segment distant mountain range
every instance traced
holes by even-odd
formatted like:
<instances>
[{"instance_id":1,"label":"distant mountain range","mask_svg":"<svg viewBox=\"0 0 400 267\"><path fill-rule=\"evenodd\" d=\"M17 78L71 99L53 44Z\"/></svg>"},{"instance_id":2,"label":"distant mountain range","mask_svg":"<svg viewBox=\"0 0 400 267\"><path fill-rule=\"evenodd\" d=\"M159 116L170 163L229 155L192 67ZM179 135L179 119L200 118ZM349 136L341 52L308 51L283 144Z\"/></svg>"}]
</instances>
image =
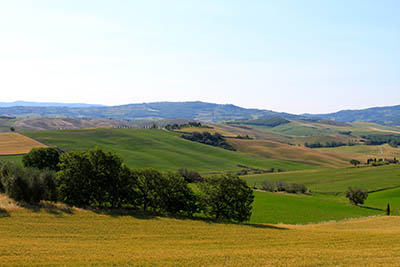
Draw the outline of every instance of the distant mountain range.
<instances>
[{"instance_id":1,"label":"distant mountain range","mask_svg":"<svg viewBox=\"0 0 400 267\"><path fill-rule=\"evenodd\" d=\"M92 107L94 106L99 107L104 105L93 104L77 103L68 103L48 102L32 102L20 101L16 101L14 102L0 102L0 107L12 107L19 106L38 107Z\"/></svg>"},{"instance_id":2,"label":"distant mountain range","mask_svg":"<svg viewBox=\"0 0 400 267\"><path fill-rule=\"evenodd\" d=\"M193 102L159 102L113 106L107 106L83 104L47 103L25 102L20 101L12 103L0 103L0 116L11 116L27 118L41 117L58 118L72 117L73 118L107 118L119 120L152 120L182 118L191 119L204 122L213 122L246 119L254 119L279 117L289 119L293 119L316 118L344 122L362 121L388 125L400 125L400 106L384 107L379 107L360 110L345 110L334 113L326 114L309 114L297 115L266 110L256 109L248 109L229 104L216 104L197 101Z\"/></svg>"},{"instance_id":3,"label":"distant mountain range","mask_svg":"<svg viewBox=\"0 0 400 267\"><path fill-rule=\"evenodd\" d=\"M400 125L400 105L395 106L375 107L366 109L354 110L343 110L338 112L327 114L304 114L305 116L323 119L330 120L345 122L352 122L356 121L371 122L386 125Z\"/></svg>"}]
</instances>

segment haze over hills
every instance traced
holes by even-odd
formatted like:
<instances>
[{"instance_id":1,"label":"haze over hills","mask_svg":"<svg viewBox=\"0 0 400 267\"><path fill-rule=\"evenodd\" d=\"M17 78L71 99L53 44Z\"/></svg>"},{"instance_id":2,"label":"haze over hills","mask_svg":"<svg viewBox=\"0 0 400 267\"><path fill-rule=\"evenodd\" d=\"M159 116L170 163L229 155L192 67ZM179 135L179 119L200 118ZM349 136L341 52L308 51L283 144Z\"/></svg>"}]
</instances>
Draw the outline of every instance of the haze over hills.
<instances>
[{"instance_id":1,"label":"haze over hills","mask_svg":"<svg viewBox=\"0 0 400 267\"><path fill-rule=\"evenodd\" d=\"M371 122L386 125L400 125L400 106L382 107L378 107L359 110L345 110L334 113L326 114L308 114L298 115L268 110L244 108L230 104L216 104L197 101L189 102L159 102L121 105L117 106L107 106L83 104L49 103L27 102L19 101L11 103L0 103L0 116L31 117L39 117L62 118L66 117L81 118L107 118L119 120L139 120L137 119L151 120L181 118L191 119L209 123L214 122L245 119L253 119L279 117L289 119L316 118L325 119L343 122L353 122L358 121Z\"/></svg>"}]
</instances>

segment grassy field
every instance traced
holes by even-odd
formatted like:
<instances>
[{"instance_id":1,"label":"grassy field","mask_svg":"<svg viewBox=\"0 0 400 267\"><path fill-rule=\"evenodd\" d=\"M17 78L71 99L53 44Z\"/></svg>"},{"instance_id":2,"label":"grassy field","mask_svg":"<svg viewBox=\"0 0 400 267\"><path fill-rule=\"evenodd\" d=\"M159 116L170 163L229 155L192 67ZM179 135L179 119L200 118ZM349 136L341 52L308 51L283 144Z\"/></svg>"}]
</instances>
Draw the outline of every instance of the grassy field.
<instances>
[{"instance_id":1,"label":"grassy field","mask_svg":"<svg viewBox=\"0 0 400 267\"><path fill-rule=\"evenodd\" d=\"M280 168L288 170L311 169L309 165L286 161L261 158L247 155L239 152L235 152L186 140L179 137L180 134L160 130L114 129L87 129L85 130L67 130L51 131L29 132L27 135L48 145L57 146L65 150L83 150L92 148L98 146L106 150L113 151L120 155L128 166L140 168L154 168L160 170L167 170L174 171L180 168L187 168L196 170L202 172L213 172L237 170L240 169L237 164L258 168L266 169L271 168Z\"/></svg>"},{"instance_id":2,"label":"grassy field","mask_svg":"<svg viewBox=\"0 0 400 267\"><path fill-rule=\"evenodd\" d=\"M392 188L394 189L389 189L377 192L370 194L369 195L365 203L365 205L382 209L386 210L387 204L390 204L391 210L391 214L396 215L400 215L400 188Z\"/></svg>"},{"instance_id":3,"label":"grassy field","mask_svg":"<svg viewBox=\"0 0 400 267\"><path fill-rule=\"evenodd\" d=\"M14 161L19 163L23 163L22 162L23 155L16 155L14 156L0 156L0 160L5 161Z\"/></svg>"},{"instance_id":4,"label":"grassy field","mask_svg":"<svg viewBox=\"0 0 400 267\"><path fill-rule=\"evenodd\" d=\"M255 198L253 212L251 219L251 223L270 223L301 224L314 223L333 220L342 220L348 218L354 218L375 215L384 215L385 211L358 207L349 204L349 200L344 197L314 194L313 195L277 193L259 192L255 192Z\"/></svg>"},{"instance_id":5,"label":"grassy field","mask_svg":"<svg viewBox=\"0 0 400 267\"><path fill-rule=\"evenodd\" d=\"M349 161L354 158L359 158L350 153L346 153L325 151L321 151L314 149L304 147L290 145L267 140L254 140L234 139L230 139L229 142L239 151L250 155L267 158L271 158L283 160L288 160L299 163L325 167L341 167L350 166Z\"/></svg>"},{"instance_id":6,"label":"grassy field","mask_svg":"<svg viewBox=\"0 0 400 267\"><path fill-rule=\"evenodd\" d=\"M313 192L329 192L333 193L338 192L344 193L348 187L352 186L357 187L362 187L370 191L380 189L397 186L400 186L400 165L388 165L390 166L372 167L347 168L333 169L325 169L284 173L278 173L243 176L243 178L251 186L256 185L258 188L264 180L273 181L284 181L305 184Z\"/></svg>"},{"instance_id":7,"label":"grassy field","mask_svg":"<svg viewBox=\"0 0 400 267\"><path fill-rule=\"evenodd\" d=\"M341 265L364 266L396 266L400 261L400 217L373 217L340 222L311 225L247 225L221 224L195 220L184 220L156 217L106 215L98 214L88 211L75 210L45 209L34 211L21 209L13 210L0 209L0 266L43 266L47 265L94 266L129 265L152 266L274 266L336 266Z\"/></svg>"},{"instance_id":8,"label":"grassy field","mask_svg":"<svg viewBox=\"0 0 400 267\"><path fill-rule=\"evenodd\" d=\"M23 154L27 153L33 148L41 147L45 147L46 146L32 139L18 133L0 133L0 156L5 155L10 155Z\"/></svg>"}]
</instances>

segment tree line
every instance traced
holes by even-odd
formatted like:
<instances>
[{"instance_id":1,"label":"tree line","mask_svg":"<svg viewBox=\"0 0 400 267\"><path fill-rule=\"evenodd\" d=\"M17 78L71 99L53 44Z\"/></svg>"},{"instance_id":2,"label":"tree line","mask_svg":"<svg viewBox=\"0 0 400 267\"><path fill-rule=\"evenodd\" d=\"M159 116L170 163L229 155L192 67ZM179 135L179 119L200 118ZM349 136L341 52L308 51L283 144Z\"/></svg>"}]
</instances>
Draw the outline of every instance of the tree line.
<instances>
[{"instance_id":1,"label":"tree line","mask_svg":"<svg viewBox=\"0 0 400 267\"><path fill-rule=\"evenodd\" d=\"M200 132L192 132L194 133L186 134L182 135L181 137L188 140L198 142L209 145L220 147L229 150L235 151L236 149L228 143L227 142L226 140L221 134L217 133L212 134L208 132L198 133Z\"/></svg>"},{"instance_id":2,"label":"tree line","mask_svg":"<svg viewBox=\"0 0 400 267\"><path fill-rule=\"evenodd\" d=\"M99 148L95 148L87 151L75 151L62 154L54 148L36 148L23 157L23 166L13 162L0 162L0 190L15 200L34 204L43 200L63 202L67 204L79 207L89 207L103 209L130 209L174 215L191 216L198 214L219 220L228 220L242 222L250 219L254 196L252 191L242 179L229 174L205 179L196 172L181 168L177 173L168 172L164 173L151 169L132 169L127 167L119 156L111 152L106 152ZM198 182L194 185L199 189L195 192L189 182Z\"/></svg>"},{"instance_id":3,"label":"tree line","mask_svg":"<svg viewBox=\"0 0 400 267\"><path fill-rule=\"evenodd\" d=\"M363 135L362 138L366 139L365 144L368 145L377 145L388 144L391 146L396 148L396 147L400 146L400 135Z\"/></svg>"}]
</instances>

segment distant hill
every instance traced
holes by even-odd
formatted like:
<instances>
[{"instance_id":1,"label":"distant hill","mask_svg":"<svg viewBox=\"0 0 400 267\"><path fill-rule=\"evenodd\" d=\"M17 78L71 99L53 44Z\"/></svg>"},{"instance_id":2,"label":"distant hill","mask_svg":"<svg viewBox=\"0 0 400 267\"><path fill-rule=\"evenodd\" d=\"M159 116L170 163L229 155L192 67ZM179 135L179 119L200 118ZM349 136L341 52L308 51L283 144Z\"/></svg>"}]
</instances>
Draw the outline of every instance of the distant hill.
<instances>
[{"instance_id":1,"label":"distant hill","mask_svg":"<svg viewBox=\"0 0 400 267\"><path fill-rule=\"evenodd\" d=\"M304 116L318 118L343 122L356 122L354 121L371 122L386 125L400 125L400 105L395 106L377 107L365 109L357 110L343 110L338 112L327 114L304 114Z\"/></svg>"},{"instance_id":2,"label":"distant hill","mask_svg":"<svg viewBox=\"0 0 400 267\"><path fill-rule=\"evenodd\" d=\"M110 118L120 120L136 120L141 119L152 120L182 118L191 119L204 122L214 122L228 120L265 118L276 117L281 117L289 119L295 119L299 116L291 114L275 112L270 110L248 109L229 104L215 104L196 101L197 102L160 102L136 104L132 104L117 106L102 106L98 107L94 106L81 107L59 106L22 106L0 107L0 115L4 115L20 117L64 117L87 118Z\"/></svg>"},{"instance_id":3,"label":"distant hill","mask_svg":"<svg viewBox=\"0 0 400 267\"><path fill-rule=\"evenodd\" d=\"M133 104L114 106L106 106L83 104L47 103L23 102L0 103L0 116L6 116L24 118L28 117L33 118L39 117L60 118L70 117L77 118L105 118L117 120L153 120L182 118L211 123L213 122L243 120L267 119L280 117L284 119L295 120L309 118L324 120L329 120L339 122L352 122L356 121L371 122L387 125L400 125L400 106L384 107L379 107L360 110L345 110L329 114L311 114L297 115L272 111L271 110L251 109L244 108L230 104L216 104L197 101L191 102L160 102Z\"/></svg>"}]
</instances>

